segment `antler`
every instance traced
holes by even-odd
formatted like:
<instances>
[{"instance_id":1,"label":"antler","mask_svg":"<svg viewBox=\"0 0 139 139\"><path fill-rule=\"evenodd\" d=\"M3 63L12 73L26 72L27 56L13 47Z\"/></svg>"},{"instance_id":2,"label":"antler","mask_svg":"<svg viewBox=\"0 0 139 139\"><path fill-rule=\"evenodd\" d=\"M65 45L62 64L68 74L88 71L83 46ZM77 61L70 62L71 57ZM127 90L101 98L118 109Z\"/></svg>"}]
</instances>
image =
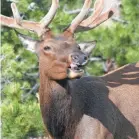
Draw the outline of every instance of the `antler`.
<instances>
[{"instance_id":1,"label":"antler","mask_svg":"<svg viewBox=\"0 0 139 139\"><path fill-rule=\"evenodd\" d=\"M69 27L67 28L65 32L67 32L67 31L72 33L72 35L75 31L77 32L82 31L86 31L92 29L96 27L108 19L114 14L115 10L115 6L113 5L106 11L104 11L106 4L105 2L108 0L96 0L95 4L94 5L94 11L92 15L86 19L84 21L83 19L88 10L87 8L90 8L86 6L86 12L84 11L85 14L81 17L84 17L79 19L81 20L77 20L81 13L82 15L84 9L85 10L84 6L82 9L82 10L73 21ZM89 1L87 0L85 0L85 4L84 5Z\"/></svg>"},{"instance_id":2,"label":"antler","mask_svg":"<svg viewBox=\"0 0 139 139\"><path fill-rule=\"evenodd\" d=\"M81 11L72 22L71 24L67 30L71 32L72 34L74 32L77 27L81 22L87 14L89 9L91 5L91 0L85 0L83 7L81 10Z\"/></svg>"},{"instance_id":3,"label":"antler","mask_svg":"<svg viewBox=\"0 0 139 139\"><path fill-rule=\"evenodd\" d=\"M44 35L42 34L49 30L48 26L54 17L56 13L57 9L59 5L59 0L52 0L52 4L50 9L48 13L40 22L36 22L24 20L22 20L19 13L15 3L12 3L11 6L14 18L9 17L2 15L0 15L1 20L1 24L4 26L7 26L11 28L24 29L32 31L37 33L38 35L39 36Z\"/></svg>"}]
</instances>

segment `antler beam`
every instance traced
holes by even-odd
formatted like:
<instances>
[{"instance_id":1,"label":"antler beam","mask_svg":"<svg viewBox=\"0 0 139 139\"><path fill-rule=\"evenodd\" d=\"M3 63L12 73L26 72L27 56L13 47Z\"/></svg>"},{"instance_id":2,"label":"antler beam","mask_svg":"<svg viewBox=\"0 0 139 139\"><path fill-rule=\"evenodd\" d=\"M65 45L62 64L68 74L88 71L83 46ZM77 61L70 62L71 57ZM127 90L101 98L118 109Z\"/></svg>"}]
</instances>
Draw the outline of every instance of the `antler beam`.
<instances>
[{"instance_id":1,"label":"antler beam","mask_svg":"<svg viewBox=\"0 0 139 139\"><path fill-rule=\"evenodd\" d=\"M50 9L46 16L40 21L40 23L43 28L47 27L47 24L48 26L54 17L59 6L59 0L52 0L52 4Z\"/></svg>"},{"instance_id":2,"label":"antler beam","mask_svg":"<svg viewBox=\"0 0 139 139\"><path fill-rule=\"evenodd\" d=\"M72 22L70 26L68 27L70 28L67 28L68 31L72 33L74 33L74 32L79 24L81 23L85 16L86 16L91 5L91 0L85 0L83 7L81 10L81 11Z\"/></svg>"},{"instance_id":3,"label":"antler beam","mask_svg":"<svg viewBox=\"0 0 139 139\"><path fill-rule=\"evenodd\" d=\"M95 2L94 6L94 10L93 14L83 21L82 22L80 25L84 24L85 25L87 26L97 18L101 13L104 7L103 8L104 2L103 0L99 0Z\"/></svg>"},{"instance_id":4,"label":"antler beam","mask_svg":"<svg viewBox=\"0 0 139 139\"><path fill-rule=\"evenodd\" d=\"M65 32L67 32L67 31L72 33L73 34L74 32L85 31L92 29L96 27L102 23L107 20L114 14L116 9L114 3L107 11L103 12L103 11L105 7L105 2L108 0L104 1L106 0L96 0L95 4L94 5L94 10L93 14L89 17L87 19L83 20L83 18L80 18L80 20L77 20L80 14L82 14L82 10L73 21L69 27L67 28ZM88 11L87 7L86 10ZM87 1L84 2L87 3Z\"/></svg>"},{"instance_id":5,"label":"antler beam","mask_svg":"<svg viewBox=\"0 0 139 139\"><path fill-rule=\"evenodd\" d=\"M54 17L56 13L57 9L59 5L59 0L52 0L52 5L48 13L40 22L36 22L24 20L22 20L19 13L15 3L12 3L11 6L14 18L9 17L2 15L0 15L1 23L1 25L6 26L11 28L24 29L32 31L37 33L38 35L39 36L44 35L42 34L49 30L48 26Z\"/></svg>"}]
</instances>

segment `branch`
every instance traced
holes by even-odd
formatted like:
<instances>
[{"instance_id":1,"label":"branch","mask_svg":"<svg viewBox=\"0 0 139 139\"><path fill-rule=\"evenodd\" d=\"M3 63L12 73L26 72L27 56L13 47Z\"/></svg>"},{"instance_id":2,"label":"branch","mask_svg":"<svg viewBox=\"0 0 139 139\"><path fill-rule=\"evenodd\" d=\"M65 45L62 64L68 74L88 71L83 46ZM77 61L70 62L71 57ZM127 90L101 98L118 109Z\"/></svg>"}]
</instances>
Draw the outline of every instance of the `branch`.
<instances>
[{"instance_id":1,"label":"branch","mask_svg":"<svg viewBox=\"0 0 139 139\"><path fill-rule=\"evenodd\" d=\"M31 94L32 94L37 92L40 85L39 83L36 83L29 92L25 95L23 95L22 99L24 100L25 99Z\"/></svg>"},{"instance_id":2,"label":"branch","mask_svg":"<svg viewBox=\"0 0 139 139\"><path fill-rule=\"evenodd\" d=\"M39 73L25 73L25 76L29 76L31 78L38 78L39 77Z\"/></svg>"},{"instance_id":3,"label":"branch","mask_svg":"<svg viewBox=\"0 0 139 139\"><path fill-rule=\"evenodd\" d=\"M65 5L63 9L63 12L67 14L77 14L81 12L81 9L69 10L67 10L67 5ZM94 11L93 7L92 9L91 7L88 12L89 12L89 13Z\"/></svg>"},{"instance_id":4,"label":"branch","mask_svg":"<svg viewBox=\"0 0 139 139\"><path fill-rule=\"evenodd\" d=\"M90 57L89 60L90 62L101 61L103 59L100 57Z\"/></svg>"},{"instance_id":5,"label":"branch","mask_svg":"<svg viewBox=\"0 0 139 139\"><path fill-rule=\"evenodd\" d=\"M128 21L126 21L118 17L115 17L115 16L111 18L113 21L118 22L124 24L128 24Z\"/></svg>"},{"instance_id":6,"label":"branch","mask_svg":"<svg viewBox=\"0 0 139 139\"><path fill-rule=\"evenodd\" d=\"M31 93L37 92L40 84L38 83L36 83L33 87L28 93L29 94L33 94Z\"/></svg>"},{"instance_id":7,"label":"branch","mask_svg":"<svg viewBox=\"0 0 139 139\"><path fill-rule=\"evenodd\" d=\"M117 68L117 66L114 59L113 58L111 59L109 58L105 59L102 57L93 57L89 58L89 61L92 62L101 62L102 64L102 66L104 73L108 73L108 72Z\"/></svg>"}]
</instances>

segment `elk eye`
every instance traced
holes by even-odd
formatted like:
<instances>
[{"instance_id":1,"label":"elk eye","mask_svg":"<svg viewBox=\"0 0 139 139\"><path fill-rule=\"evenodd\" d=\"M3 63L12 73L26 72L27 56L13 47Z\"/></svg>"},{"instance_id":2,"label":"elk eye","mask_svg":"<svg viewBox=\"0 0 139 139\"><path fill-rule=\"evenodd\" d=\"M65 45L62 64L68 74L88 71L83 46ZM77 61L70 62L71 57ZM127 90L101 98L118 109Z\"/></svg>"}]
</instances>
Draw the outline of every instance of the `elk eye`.
<instances>
[{"instance_id":1,"label":"elk eye","mask_svg":"<svg viewBox=\"0 0 139 139\"><path fill-rule=\"evenodd\" d=\"M81 50L80 46L78 46L78 49Z\"/></svg>"},{"instance_id":2,"label":"elk eye","mask_svg":"<svg viewBox=\"0 0 139 139\"><path fill-rule=\"evenodd\" d=\"M46 47L45 45L44 50L49 51L47 50L51 50L51 47L47 46Z\"/></svg>"}]
</instances>

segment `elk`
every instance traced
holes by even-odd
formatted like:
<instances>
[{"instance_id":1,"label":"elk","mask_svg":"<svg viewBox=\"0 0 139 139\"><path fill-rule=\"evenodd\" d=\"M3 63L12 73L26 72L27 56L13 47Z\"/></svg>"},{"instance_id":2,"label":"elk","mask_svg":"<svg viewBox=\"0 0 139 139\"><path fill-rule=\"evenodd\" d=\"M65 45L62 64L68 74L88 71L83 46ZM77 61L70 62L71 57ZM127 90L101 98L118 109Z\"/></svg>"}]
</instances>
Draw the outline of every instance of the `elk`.
<instances>
[{"instance_id":1,"label":"elk","mask_svg":"<svg viewBox=\"0 0 139 139\"><path fill-rule=\"evenodd\" d=\"M139 138L139 63L127 65L117 70L100 77L87 76L83 76L83 71L82 67L87 63L88 57L92 50L96 42L91 43L81 48L76 42L74 38L74 33L80 31L86 31L96 27L111 17L115 13L115 8L113 5L105 11L106 1L102 0L96 0L93 14L87 18L85 17L91 4L91 0L85 0L82 10L75 18L70 25L66 28L62 34L55 36L48 27L54 16L58 7L58 0L52 0L52 5L48 13L40 22L36 22L21 20L19 13L15 4L11 3L14 18L1 15L1 21L2 25L12 28L25 29L36 32L41 39L37 41L20 34L19 37L25 47L33 52L37 54L39 62L40 86L39 91L40 105L43 121L50 136L55 139L128 139L135 139Z\"/></svg>"}]
</instances>

